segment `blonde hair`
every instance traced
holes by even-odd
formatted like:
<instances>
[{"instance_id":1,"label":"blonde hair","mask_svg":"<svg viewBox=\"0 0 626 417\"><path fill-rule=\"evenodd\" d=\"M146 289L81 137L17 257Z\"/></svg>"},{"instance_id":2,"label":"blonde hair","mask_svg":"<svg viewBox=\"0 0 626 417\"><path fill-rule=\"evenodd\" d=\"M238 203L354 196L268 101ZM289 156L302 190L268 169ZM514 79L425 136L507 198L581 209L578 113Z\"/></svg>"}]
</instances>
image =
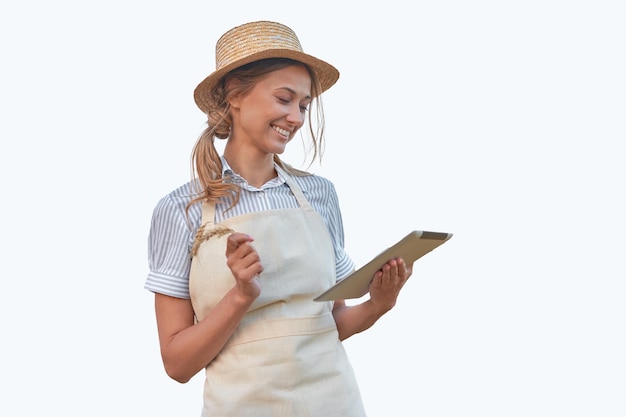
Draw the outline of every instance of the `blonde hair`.
<instances>
[{"instance_id":1,"label":"blonde hair","mask_svg":"<svg viewBox=\"0 0 626 417\"><path fill-rule=\"evenodd\" d=\"M187 207L187 211L192 204L202 201L213 202L223 197L231 199L230 208L239 202L240 190L238 185L223 181L222 174L222 165L220 156L215 146L215 138L222 139L228 139L232 122L232 117L230 111L229 98L235 95L246 95L253 87L259 78L273 71L293 65L300 65L307 69L312 81L312 97L314 97L306 122L311 142L307 153L313 151L309 166L317 159L321 162L324 145L324 117L320 94L322 90L319 81L312 70L303 63L289 59L281 58L270 58L249 63L226 74L217 87L210 91L207 99L209 106L207 113L207 127L199 137L192 151L192 191L194 196ZM274 155L275 162L292 175L301 176L311 175L310 173L294 168L280 159L278 155ZM234 84L229 80L237 80ZM315 112L311 111L315 107Z\"/></svg>"}]
</instances>

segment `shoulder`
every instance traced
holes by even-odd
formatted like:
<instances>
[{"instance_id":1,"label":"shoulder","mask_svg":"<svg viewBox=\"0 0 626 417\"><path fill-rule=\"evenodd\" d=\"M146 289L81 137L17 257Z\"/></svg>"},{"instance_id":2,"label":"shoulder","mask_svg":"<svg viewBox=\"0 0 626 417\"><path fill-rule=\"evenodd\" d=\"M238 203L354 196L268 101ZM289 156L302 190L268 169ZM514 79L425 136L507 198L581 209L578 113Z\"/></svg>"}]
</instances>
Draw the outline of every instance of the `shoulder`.
<instances>
[{"instance_id":1,"label":"shoulder","mask_svg":"<svg viewBox=\"0 0 626 417\"><path fill-rule=\"evenodd\" d=\"M339 200L334 183L325 177L313 174L305 176L296 176L292 177L301 189L306 197L313 206L322 214L328 211L333 212L337 211L339 206Z\"/></svg>"},{"instance_id":2,"label":"shoulder","mask_svg":"<svg viewBox=\"0 0 626 417\"><path fill-rule=\"evenodd\" d=\"M313 193L318 192L327 193L329 192L334 194L336 191L333 182L325 177L314 174L299 176L291 176L298 184L302 188L304 192L311 192Z\"/></svg>"},{"instance_id":3,"label":"shoulder","mask_svg":"<svg viewBox=\"0 0 626 417\"><path fill-rule=\"evenodd\" d=\"M184 216L188 205L194 196L193 188L191 182L182 185L171 191L159 199L154 209L154 217L175 217Z\"/></svg>"}]
</instances>

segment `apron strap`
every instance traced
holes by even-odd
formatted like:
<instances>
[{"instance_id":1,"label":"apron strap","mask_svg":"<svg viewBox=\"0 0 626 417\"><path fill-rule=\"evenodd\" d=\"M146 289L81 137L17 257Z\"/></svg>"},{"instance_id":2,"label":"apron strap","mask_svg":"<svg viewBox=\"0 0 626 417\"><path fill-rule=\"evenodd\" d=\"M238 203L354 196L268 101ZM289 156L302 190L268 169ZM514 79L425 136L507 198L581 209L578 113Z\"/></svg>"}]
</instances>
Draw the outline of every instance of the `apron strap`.
<instances>
[{"instance_id":1,"label":"apron strap","mask_svg":"<svg viewBox=\"0 0 626 417\"><path fill-rule=\"evenodd\" d=\"M282 175L295 197L298 203L302 209L308 210L313 210L301 189L289 174L284 171L279 165L275 164L275 168L278 173Z\"/></svg>"}]
</instances>

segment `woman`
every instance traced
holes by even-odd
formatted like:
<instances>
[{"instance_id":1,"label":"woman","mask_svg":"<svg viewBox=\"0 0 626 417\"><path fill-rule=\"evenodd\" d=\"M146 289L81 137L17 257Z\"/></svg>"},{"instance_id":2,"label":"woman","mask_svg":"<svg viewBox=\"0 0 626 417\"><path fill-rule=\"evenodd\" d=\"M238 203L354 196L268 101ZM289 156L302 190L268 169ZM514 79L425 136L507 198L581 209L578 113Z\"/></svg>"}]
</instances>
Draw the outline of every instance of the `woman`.
<instances>
[{"instance_id":1,"label":"woman","mask_svg":"<svg viewBox=\"0 0 626 417\"><path fill-rule=\"evenodd\" d=\"M216 45L216 70L198 85L194 94L197 105L208 117L208 126L193 149L195 179L162 198L154 210L149 239L149 273L145 288L155 293L155 307L162 358L168 376L183 383L205 368L203 416L365 416L357 383L341 341L368 328L394 306L400 290L411 274L412 268L400 259L390 261L373 277L368 301L349 307L344 301L316 302L312 299L354 270L354 263L344 251L343 225L334 186L324 178L291 168L279 158L292 138L307 121L315 158L320 156L323 137L323 116L318 96L334 84L340 73L330 64L304 53L294 32L280 23L261 21L237 26L221 36ZM227 139L222 156L217 153L213 139ZM318 104L317 118L310 111L311 105Z\"/></svg>"}]
</instances>

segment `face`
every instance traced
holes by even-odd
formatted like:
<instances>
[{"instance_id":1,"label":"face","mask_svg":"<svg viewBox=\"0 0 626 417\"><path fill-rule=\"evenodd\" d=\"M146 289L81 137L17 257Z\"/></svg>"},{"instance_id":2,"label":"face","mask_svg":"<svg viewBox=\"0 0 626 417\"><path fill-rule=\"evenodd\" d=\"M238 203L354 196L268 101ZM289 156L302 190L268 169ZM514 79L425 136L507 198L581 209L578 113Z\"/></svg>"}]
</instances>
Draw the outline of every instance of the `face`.
<instances>
[{"instance_id":1,"label":"face","mask_svg":"<svg viewBox=\"0 0 626 417\"><path fill-rule=\"evenodd\" d=\"M239 146L250 147L250 150L265 154L279 154L283 153L287 144L304 123L306 113L311 102L311 79L305 67L294 65L269 73L259 80L247 95L230 99L233 122L232 130L229 142L235 142Z\"/></svg>"}]
</instances>

